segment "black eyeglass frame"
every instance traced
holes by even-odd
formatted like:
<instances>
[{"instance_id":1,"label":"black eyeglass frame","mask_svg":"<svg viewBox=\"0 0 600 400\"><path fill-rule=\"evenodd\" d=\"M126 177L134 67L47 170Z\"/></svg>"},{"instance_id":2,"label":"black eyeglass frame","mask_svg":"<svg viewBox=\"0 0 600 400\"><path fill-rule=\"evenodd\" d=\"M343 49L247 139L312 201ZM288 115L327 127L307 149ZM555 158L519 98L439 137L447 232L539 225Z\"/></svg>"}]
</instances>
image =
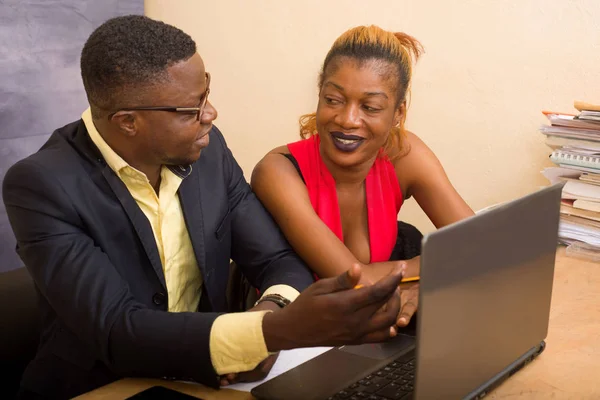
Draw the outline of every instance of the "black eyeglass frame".
<instances>
[{"instance_id":1,"label":"black eyeglass frame","mask_svg":"<svg viewBox=\"0 0 600 400\"><path fill-rule=\"evenodd\" d=\"M201 104L197 107L186 107L164 106L152 106L132 107L122 108L108 115L109 121L118 111L159 111L174 112L189 113L196 112L196 120L199 121L202 115L207 102L210 91L210 83L211 77L209 72L205 72L206 85L206 89L202 97Z\"/></svg>"}]
</instances>

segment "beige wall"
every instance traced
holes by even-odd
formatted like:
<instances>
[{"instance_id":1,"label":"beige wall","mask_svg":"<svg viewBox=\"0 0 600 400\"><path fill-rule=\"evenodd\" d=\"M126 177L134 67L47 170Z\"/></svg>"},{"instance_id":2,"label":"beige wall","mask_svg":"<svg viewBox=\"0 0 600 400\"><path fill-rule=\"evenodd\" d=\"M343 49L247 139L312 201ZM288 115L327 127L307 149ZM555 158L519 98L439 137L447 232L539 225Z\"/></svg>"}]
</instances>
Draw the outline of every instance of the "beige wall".
<instances>
[{"instance_id":1,"label":"beige wall","mask_svg":"<svg viewBox=\"0 0 600 400\"><path fill-rule=\"evenodd\" d=\"M376 24L391 30L402 30L418 38L427 51L415 70L412 101L406 125L421 137L437 154L455 186L471 206L477 209L527 193L546 183L538 171L551 164L547 159L548 151L537 128L545 121L540 110L573 111L573 100L600 101L600 1L596 0L497 0L388 0L376 1L312 0L292 1L270 0L239 1L145 0L146 15L178 26L193 36L213 78L211 100L220 113L217 123L249 179L253 166L271 148L297 139L297 116L314 110L317 98L316 79L320 64L334 39L349 27L362 24ZM412 199L399 216L428 232L433 227Z\"/></svg>"}]
</instances>

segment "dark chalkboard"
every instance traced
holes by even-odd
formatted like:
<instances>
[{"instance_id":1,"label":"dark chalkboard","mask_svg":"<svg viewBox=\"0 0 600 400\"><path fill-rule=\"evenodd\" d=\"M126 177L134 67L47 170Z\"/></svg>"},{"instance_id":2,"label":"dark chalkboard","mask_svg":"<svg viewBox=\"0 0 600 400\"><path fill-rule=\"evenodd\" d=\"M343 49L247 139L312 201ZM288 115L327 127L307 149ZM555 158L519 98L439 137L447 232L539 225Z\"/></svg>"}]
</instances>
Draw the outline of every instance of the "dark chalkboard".
<instances>
[{"instance_id":1,"label":"dark chalkboard","mask_svg":"<svg viewBox=\"0 0 600 400\"><path fill-rule=\"evenodd\" d=\"M131 14L143 14L143 0L0 0L0 182L4 177L7 169L17 161L38 150L52 132L57 128L78 119L87 105L80 74L79 63L81 48L92 31L103 22L113 16ZM22 263L15 252L15 240L8 221L4 205L0 201L0 272L20 267Z\"/></svg>"}]
</instances>

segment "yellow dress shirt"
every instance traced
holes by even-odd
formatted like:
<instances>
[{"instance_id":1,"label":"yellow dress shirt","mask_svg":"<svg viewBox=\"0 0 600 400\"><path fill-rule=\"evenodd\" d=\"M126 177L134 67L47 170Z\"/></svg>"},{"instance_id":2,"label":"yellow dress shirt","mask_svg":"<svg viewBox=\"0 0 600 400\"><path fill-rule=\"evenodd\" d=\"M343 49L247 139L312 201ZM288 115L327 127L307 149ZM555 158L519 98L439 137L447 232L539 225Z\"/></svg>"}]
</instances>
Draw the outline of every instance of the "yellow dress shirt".
<instances>
[{"instance_id":1,"label":"yellow dress shirt","mask_svg":"<svg viewBox=\"0 0 600 400\"><path fill-rule=\"evenodd\" d=\"M193 312L197 310L202 288L202 276L198 267L177 194L178 189L183 179L163 166L161 173L161 181L158 196L145 174L131 166L110 147L98 132L93 122L91 112L89 108L81 115L90 137L101 153L107 164L124 183L140 208L148 219L152 227L161 261L168 293L168 311L173 312ZM218 375L253 370L268 354L262 330L262 320L266 312L262 311L220 315L214 322L210 334L210 344L211 360ZM267 289L263 295L277 293L293 301L300 293L288 285L276 285Z\"/></svg>"}]
</instances>

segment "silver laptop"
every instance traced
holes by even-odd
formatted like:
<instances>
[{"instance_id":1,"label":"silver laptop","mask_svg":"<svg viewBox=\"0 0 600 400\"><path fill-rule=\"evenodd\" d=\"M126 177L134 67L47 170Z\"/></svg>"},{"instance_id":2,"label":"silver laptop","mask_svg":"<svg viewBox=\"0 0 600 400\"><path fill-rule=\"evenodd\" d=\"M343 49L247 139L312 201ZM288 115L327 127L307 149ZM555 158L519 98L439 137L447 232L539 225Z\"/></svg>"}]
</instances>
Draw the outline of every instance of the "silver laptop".
<instances>
[{"instance_id":1,"label":"silver laptop","mask_svg":"<svg viewBox=\"0 0 600 400\"><path fill-rule=\"evenodd\" d=\"M420 295L415 337L404 333L385 343L336 347L254 388L251 393L257 398L267 400L356 399L469 399L480 398L535 358L545 347L553 282L562 182L491 209L426 235L422 242Z\"/></svg>"}]
</instances>

